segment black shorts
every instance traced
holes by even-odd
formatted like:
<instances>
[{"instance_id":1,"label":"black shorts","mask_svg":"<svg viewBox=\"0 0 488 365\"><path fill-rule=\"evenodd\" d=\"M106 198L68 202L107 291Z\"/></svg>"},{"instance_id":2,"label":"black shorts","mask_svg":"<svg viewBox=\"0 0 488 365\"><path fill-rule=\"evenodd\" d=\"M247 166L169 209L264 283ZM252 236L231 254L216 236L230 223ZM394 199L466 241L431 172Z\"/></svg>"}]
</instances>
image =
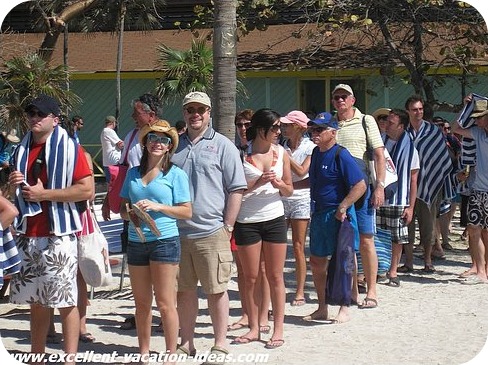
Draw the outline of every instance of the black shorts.
<instances>
[{"instance_id":1,"label":"black shorts","mask_svg":"<svg viewBox=\"0 0 488 365\"><path fill-rule=\"evenodd\" d=\"M249 245L257 243L260 241L265 241L275 243L287 243L287 227L284 215L272 220L268 221L253 223L242 223L236 222L235 226L234 235L237 246Z\"/></svg>"}]
</instances>

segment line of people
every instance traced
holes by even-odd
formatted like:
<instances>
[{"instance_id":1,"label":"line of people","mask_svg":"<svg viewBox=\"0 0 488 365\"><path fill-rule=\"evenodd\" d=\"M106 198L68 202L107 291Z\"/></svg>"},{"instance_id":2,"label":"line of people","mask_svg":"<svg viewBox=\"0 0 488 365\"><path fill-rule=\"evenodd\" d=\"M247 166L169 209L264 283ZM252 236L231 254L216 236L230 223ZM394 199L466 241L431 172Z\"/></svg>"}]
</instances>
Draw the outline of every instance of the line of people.
<instances>
[{"instance_id":1,"label":"line of people","mask_svg":"<svg viewBox=\"0 0 488 365\"><path fill-rule=\"evenodd\" d=\"M354 93L350 85L338 84L331 93L336 115L325 112L311 118L297 110L282 116L272 110L243 111L236 116L235 125L239 138L238 147L211 127L211 99L203 92L190 92L182 101L182 112L187 131L180 133L162 118L161 102L150 93L133 100L133 118L136 124L123 141L114 139L112 148L122 151L119 161L127 161L129 168L121 193L121 215L125 222L126 248L131 284L135 301L135 322L141 354L149 354L153 291L161 315L167 352L193 355L196 351L194 342L198 305L197 289L199 282L207 298L214 338L210 352L219 355L229 354L227 332L247 327L247 332L234 338L231 344L240 345L261 340L262 335L271 334L264 347L271 350L284 345L285 287L283 275L287 246L287 230L291 226L297 284L292 306L306 305L304 289L306 272L305 245L307 229L310 221L310 265L318 299L318 309L303 319L342 323L350 320L349 305L356 302L362 310L378 306L377 282L378 264L374 241L375 225L390 230L393 243L388 285L399 286L398 272L413 270L414 216L418 218L426 272L434 272L431 258L436 215L441 202L452 198L453 168L441 130L423 119L423 100L415 96L408 99L404 109L389 109L382 135L374 118L356 109ZM51 308L59 308L63 323L64 351L76 353L80 328L78 308L76 252L73 233L81 230L81 217L74 202L90 200L94 191L92 173L82 148L59 126L59 106L54 99L42 96L26 108L31 127L14 155L15 171L10 174L9 182L19 213L15 223L23 269L12 279L11 302L31 305L32 352L44 352ZM477 141L478 166L473 194L468 209L478 214L468 222L473 267L466 276L468 283L486 282L486 249L479 237L487 241L486 186L486 140L488 112L486 102L476 101L474 114L478 129L452 129ZM350 244L361 257L367 286L366 296L360 301L356 273L349 271L348 296L341 301L338 315L331 317L328 310L327 271L337 247L339 230L346 220L354 231ZM239 321L229 326L229 299L227 291L233 259L231 243L232 239L237 263L243 313ZM393 157L398 175L398 185L392 195L385 196L385 146ZM376 173L376 185L369 182L365 153L372 150ZM154 224L147 224L134 213L138 210L145 212ZM108 204L104 203L103 219L110 220ZM269 302L272 308L272 330L268 323ZM405 266L398 267L403 250L406 255ZM107 125L114 124L114 118L107 117ZM286 138L282 147L279 142L282 134Z\"/></svg>"}]
</instances>

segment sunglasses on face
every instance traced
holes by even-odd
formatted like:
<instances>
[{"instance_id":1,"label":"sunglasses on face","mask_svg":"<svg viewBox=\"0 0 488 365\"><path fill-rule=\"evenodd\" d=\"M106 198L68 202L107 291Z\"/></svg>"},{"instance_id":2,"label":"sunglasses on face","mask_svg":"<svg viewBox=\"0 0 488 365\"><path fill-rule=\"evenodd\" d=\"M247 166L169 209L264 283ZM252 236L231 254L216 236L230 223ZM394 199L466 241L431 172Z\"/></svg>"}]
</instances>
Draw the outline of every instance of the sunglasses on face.
<instances>
[{"instance_id":1,"label":"sunglasses on face","mask_svg":"<svg viewBox=\"0 0 488 365\"><path fill-rule=\"evenodd\" d=\"M344 94L342 95L334 95L333 97L334 101L338 101L342 99L343 100L345 101L348 97L349 95Z\"/></svg>"},{"instance_id":2,"label":"sunglasses on face","mask_svg":"<svg viewBox=\"0 0 488 365\"><path fill-rule=\"evenodd\" d=\"M279 124L273 124L270 128L271 131L275 133L279 131L280 131L281 127L281 125Z\"/></svg>"},{"instance_id":3,"label":"sunglasses on face","mask_svg":"<svg viewBox=\"0 0 488 365\"><path fill-rule=\"evenodd\" d=\"M315 133L319 134L328 129L326 128L328 127L311 127L313 128L308 128L308 133L311 134Z\"/></svg>"},{"instance_id":4,"label":"sunglasses on face","mask_svg":"<svg viewBox=\"0 0 488 365\"><path fill-rule=\"evenodd\" d=\"M38 110L29 110L27 113L28 116L32 118L36 117L37 116L42 119L47 117L50 114L46 114Z\"/></svg>"},{"instance_id":5,"label":"sunglasses on face","mask_svg":"<svg viewBox=\"0 0 488 365\"><path fill-rule=\"evenodd\" d=\"M185 109L188 114L192 114L197 113L201 115L203 115L208 109L208 107L200 107L196 108L192 107L189 107Z\"/></svg>"},{"instance_id":6,"label":"sunglasses on face","mask_svg":"<svg viewBox=\"0 0 488 365\"><path fill-rule=\"evenodd\" d=\"M171 142L171 138L166 136L158 136L158 135L153 133L149 133L147 137L147 141L151 143L159 143L163 145L168 146Z\"/></svg>"},{"instance_id":7,"label":"sunglasses on face","mask_svg":"<svg viewBox=\"0 0 488 365\"><path fill-rule=\"evenodd\" d=\"M247 129L248 128L251 126L251 122L243 123L239 122L235 124L237 128L243 128L243 127Z\"/></svg>"}]
</instances>

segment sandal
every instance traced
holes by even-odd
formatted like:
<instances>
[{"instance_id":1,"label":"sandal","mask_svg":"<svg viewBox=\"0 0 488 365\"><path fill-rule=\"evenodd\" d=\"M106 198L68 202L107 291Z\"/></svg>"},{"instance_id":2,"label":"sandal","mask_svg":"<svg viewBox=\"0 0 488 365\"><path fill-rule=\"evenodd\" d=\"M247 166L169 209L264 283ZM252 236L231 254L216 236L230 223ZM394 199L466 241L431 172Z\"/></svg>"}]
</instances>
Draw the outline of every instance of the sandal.
<instances>
[{"instance_id":1,"label":"sandal","mask_svg":"<svg viewBox=\"0 0 488 365\"><path fill-rule=\"evenodd\" d=\"M271 327L268 325L260 325L259 332L265 334L269 334L271 330Z\"/></svg>"},{"instance_id":2,"label":"sandal","mask_svg":"<svg viewBox=\"0 0 488 365\"><path fill-rule=\"evenodd\" d=\"M275 349L279 347L283 346L284 342L284 340L282 339L278 339L274 340L272 339L268 341L264 347L264 348L269 349Z\"/></svg>"},{"instance_id":3,"label":"sandal","mask_svg":"<svg viewBox=\"0 0 488 365\"><path fill-rule=\"evenodd\" d=\"M400 285L400 281L398 277L390 277L388 283L385 284L388 286L395 287L399 287Z\"/></svg>"},{"instance_id":4,"label":"sandal","mask_svg":"<svg viewBox=\"0 0 488 365\"><path fill-rule=\"evenodd\" d=\"M360 306L357 307L360 309L372 309L377 307L378 305L378 304L377 300L372 298L366 297Z\"/></svg>"},{"instance_id":5,"label":"sandal","mask_svg":"<svg viewBox=\"0 0 488 365\"><path fill-rule=\"evenodd\" d=\"M95 341L95 337L90 333L86 332L88 333L80 334L79 337L79 341L83 342L84 343L93 343Z\"/></svg>"},{"instance_id":6,"label":"sandal","mask_svg":"<svg viewBox=\"0 0 488 365\"><path fill-rule=\"evenodd\" d=\"M136 329L136 323L135 318L136 317L132 316L126 319L125 319L124 323L121 324L119 328L122 330L131 330Z\"/></svg>"},{"instance_id":7,"label":"sandal","mask_svg":"<svg viewBox=\"0 0 488 365\"><path fill-rule=\"evenodd\" d=\"M302 305L306 304L306 299L304 298L296 298L291 302L291 306L304 306Z\"/></svg>"},{"instance_id":8,"label":"sandal","mask_svg":"<svg viewBox=\"0 0 488 365\"><path fill-rule=\"evenodd\" d=\"M422 272L427 273L434 273L436 271L433 265L426 265L422 271Z\"/></svg>"},{"instance_id":9,"label":"sandal","mask_svg":"<svg viewBox=\"0 0 488 365\"><path fill-rule=\"evenodd\" d=\"M402 266L397 268L397 272L400 273L410 273L414 271L413 267L410 267L406 265L404 265Z\"/></svg>"},{"instance_id":10,"label":"sandal","mask_svg":"<svg viewBox=\"0 0 488 365\"><path fill-rule=\"evenodd\" d=\"M196 353L196 349L191 350L191 351L187 348L179 344L178 343L176 353L181 355L185 355L188 357L195 357Z\"/></svg>"}]
</instances>

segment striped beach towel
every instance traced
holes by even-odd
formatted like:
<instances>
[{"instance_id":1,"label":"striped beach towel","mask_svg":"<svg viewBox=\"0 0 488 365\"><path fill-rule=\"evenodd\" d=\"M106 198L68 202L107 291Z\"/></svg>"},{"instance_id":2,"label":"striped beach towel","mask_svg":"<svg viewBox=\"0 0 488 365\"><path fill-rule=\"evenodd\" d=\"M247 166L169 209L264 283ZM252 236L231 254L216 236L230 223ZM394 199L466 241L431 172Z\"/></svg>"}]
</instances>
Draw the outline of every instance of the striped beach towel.
<instances>
[{"instance_id":1,"label":"striped beach towel","mask_svg":"<svg viewBox=\"0 0 488 365\"><path fill-rule=\"evenodd\" d=\"M411 127L409 127L408 131L419 154L420 168L418 179L418 185L417 198L423 201L430 206L433 200L438 194L442 192L442 199L451 199L455 194L450 175L453 169L453 167L443 135L439 128L434 124L424 121L418 131Z\"/></svg>"},{"instance_id":2,"label":"striped beach towel","mask_svg":"<svg viewBox=\"0 0 488 365\"><path fill-rule=\"evenodd\" d=\"M16 244L9 227L8 226L5 230L0 223L0 288L2 288L4 281L5 276L17 273L20 271L20 264L21 260L18 252Z\"/></svg>"},{"instance_id":3,"label":"striped beach towel","mask_svg":"<svg viewBox=\"0 0 488 365\"><path fill-rule=\"evenodd\" d=\"M47 174L48 176L47 189L63 189L72 184L72 177L77 158L78 150L78 146L74 140L70 138L66 131L58 125L46 142L45 150ZM79 215L74 202L48 202L50 231L55 235L60 236L67 234L74 233L81 230L81 223ZM14 225L19 233L25 233L27 221L26 217L38 214L42 211L41 205L37 202L28 202L23 199L20 185L16 191L16 205L19 211L19 215L15 220ZM21 171L27 178L28 174L27 168L29 152L32 141L32 132L28 132L24 137L20 145L18 146L14 160L14 164L17 170Z\"/></svg>"},{"instance_id":4,"label":"striped beach towel","mask_svg":"<svg viewBox=\"0 0 488 365\"><path fill-rule=\"evenodd\" d=\"M470 118L475 106L475 102L479 100L488 100L488 97L473 93L473 97L470 103L466 104L460 113L458 117L458 124L463 128L469 128L474 125L475 121L473 118ZM470 138L463 138L461 142L462 149L461 158L461 164L465 166L469 165L471 166L476 165L476 146L474 140Z\"/></svg>"}]
</instances>

